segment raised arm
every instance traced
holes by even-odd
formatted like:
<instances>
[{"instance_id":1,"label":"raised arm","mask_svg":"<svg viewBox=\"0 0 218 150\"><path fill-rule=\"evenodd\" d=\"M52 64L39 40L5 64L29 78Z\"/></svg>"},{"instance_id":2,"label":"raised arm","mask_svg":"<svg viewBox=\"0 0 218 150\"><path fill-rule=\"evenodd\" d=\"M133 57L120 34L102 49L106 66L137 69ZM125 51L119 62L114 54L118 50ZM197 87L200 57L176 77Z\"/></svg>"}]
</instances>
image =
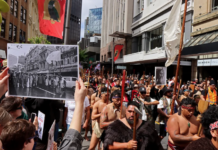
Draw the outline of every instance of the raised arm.
<instances>
[{"instance_id":1,"label":"raised arm","mask_svg":"<svg viewBox=\"0 0 218 150\"><path fill-rule=\"evenodd\" d=\"M103 111L101 113L100 124L100 128L104 128L108 126L112 123L113 123L113 121L109 122L108 121L108 116L107 107L106 105L103 109Z\"/></svg>"}]
</instances>

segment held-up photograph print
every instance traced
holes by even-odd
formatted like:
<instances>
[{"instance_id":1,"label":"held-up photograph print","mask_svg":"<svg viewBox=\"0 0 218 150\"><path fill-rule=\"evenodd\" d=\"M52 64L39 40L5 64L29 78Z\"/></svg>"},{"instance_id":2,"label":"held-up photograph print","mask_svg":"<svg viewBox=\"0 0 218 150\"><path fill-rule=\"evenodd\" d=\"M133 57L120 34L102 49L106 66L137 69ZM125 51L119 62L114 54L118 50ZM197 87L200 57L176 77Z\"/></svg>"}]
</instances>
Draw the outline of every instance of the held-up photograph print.
<instances>
[{"instance_id":1,"label":"held-up photograph print","mask_svg":"<svg viewBox=\"0 0 218 150\"><path fill-rule=\"evenodd\" d=\"M76 80L78 79L79 75L79 59L78 57L79 53L77 45L54 45L32 44L8 44L7 47L8 64L10 77L8 86L10 96L23 97L40 98L45 99L70 100L74 100L74 96Z\"/></svg>"},{"instance_id":2,"label":"held-up photograph print","mask_svg":"<svg viewBox=\"0 0 218 150\"><path fill-rule=\"evenodd\" d=\"M167 72L167 68L165 67L155 67L155 77L156 85L166 85Z\"/></svg>"}]
</instances>

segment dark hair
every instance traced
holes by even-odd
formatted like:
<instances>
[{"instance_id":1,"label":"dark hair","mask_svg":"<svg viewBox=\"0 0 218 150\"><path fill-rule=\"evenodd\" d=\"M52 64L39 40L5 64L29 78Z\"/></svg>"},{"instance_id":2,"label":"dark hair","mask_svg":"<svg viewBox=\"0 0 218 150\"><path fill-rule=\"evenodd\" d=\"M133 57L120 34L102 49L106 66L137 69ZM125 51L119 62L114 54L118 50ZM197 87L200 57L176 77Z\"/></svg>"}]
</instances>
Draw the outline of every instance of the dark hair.
<instances>
[{"instance_id":1,"label":"dark hair","mask_svg":"<svg viewBox=\"0 0 218 150\"><path fill-rule=\"evenodd\" d=\"M21 120L17 120L10 122L7 123L3 128L0 139L2 142L4 149L5 150L22 150L24 143L29 143L32 141L29 138L33 137L36 129L35 130L35 126L30 122L22 119Z\"/></svg>"},{"instance_id":2,"label":"dark hair","mask_svg":"<svg viewBox=\"0 0 218 150\"><path fill-rule=\"evenodd\" d=\"M115 90L111 95L110 100L112 103L112 97L117 96L115 95L121 96L121 91L119 90Z\"/></svg>"},{"instance_id":3,"label":"dark hair","mask_svg":"<svg viewBox=\"0 0 218 150\"><path fill-rule=\"evenodd\" d=\"M17 110L17 108L21 106L22 102L23 101L19 98L15 97L8 97L6 98L5 98L1 101L0 106L0 107L4 108L7 112L9 112Z\"/></svg>"},{"instance_id":4,"label":"dark hair","mask_svg":"<svg viewBox=\"0 0 218 150\"><path fill-rule=\"evenodd\" d=\"M135 106L139 109L140 106L139 105L136 101L129 101L127 107L131 105Z\"/></svg>"},{"instance_id":5,"label":"dark hair","mask_svg":"<svg viewBox=\"0 0 218 150\"><path fill-rule=\"evenodd\" d=\"M185 105L190 105L194 107L197 105L195 101L192 99L188 98L184 98L184 100L183 98L180 104L180 106ZM178 115L181 115L181 108L179 108L178 113Z\"/></svg>"},{"instance_id":6,"label":"dark hair","mask_svg":"<svg viewBox=\"0 0 218 150\"><path fill-rule=\"evenodd\" d=\"M203 130L204 135L208 138L211 139L212 137L211 133L210 132L210 127L209 129L210 124L215 122L218 121L218 107L214 106L210 106L208 110L202 114L201 121L202 125L204 129Z\"/></svg>"},{"instance_id":7,"label":"dark hair","mask_svg":"<svg viewBox=\"0 0 218 150\"><path fill-rule=\"evenodd\" d=\"M106 87L102 87L104 88L101 88L101 92L107 92L107 88Z\"/></svg>"}]
</instances>

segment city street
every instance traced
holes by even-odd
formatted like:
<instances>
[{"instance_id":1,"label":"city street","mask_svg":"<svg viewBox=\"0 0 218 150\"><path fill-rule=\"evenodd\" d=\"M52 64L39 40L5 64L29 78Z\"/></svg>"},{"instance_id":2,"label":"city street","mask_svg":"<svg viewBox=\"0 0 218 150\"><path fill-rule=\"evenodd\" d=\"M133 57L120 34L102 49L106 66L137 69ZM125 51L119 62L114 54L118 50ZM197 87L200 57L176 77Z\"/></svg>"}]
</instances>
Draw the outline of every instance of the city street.
<instances>
[{"instance_id":1,"label":"city street","mask_svg":"<svg viewBox=\"0 0 218 150\"><path fill-rule=\"evenodd\" d=\"M10 95L28 96L31 97L43 97L47 98L45 97L54 98L61 98L60 95L61 94L56 94L55 91L57 89L52 89L52 92L51 90L47 90L43 88L37 87L28 88L24 87L25 88L18 88L18 87L15 89L11 88ZM65 91L66 95L63 97L67 97L69 99L74 99L73 95L71 94L74 92L73 89L66 89Z\"/></svg>"}]
</instances>

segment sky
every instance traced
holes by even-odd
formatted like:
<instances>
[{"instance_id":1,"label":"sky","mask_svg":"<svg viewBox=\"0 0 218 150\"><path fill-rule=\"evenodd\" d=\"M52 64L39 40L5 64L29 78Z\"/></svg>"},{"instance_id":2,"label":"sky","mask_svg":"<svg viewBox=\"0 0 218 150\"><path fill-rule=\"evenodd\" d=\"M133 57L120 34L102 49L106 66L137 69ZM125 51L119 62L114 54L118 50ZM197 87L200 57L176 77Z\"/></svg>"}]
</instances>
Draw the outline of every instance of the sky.
<instances>
[{"instance_id":1,"label":"sky","mask_svg":"<svg viewBox=\"0 0 218 150\"><path fill-rule=\"evenodd\" d=\"M82 20L81 27L81 38L85 37L84 36L85 23L85 19L89 16L89 9L98 8L103 6L103 0L81 0L83 1L82 4L82 18L81 22Z\"/></svg>"}]
</instances>

